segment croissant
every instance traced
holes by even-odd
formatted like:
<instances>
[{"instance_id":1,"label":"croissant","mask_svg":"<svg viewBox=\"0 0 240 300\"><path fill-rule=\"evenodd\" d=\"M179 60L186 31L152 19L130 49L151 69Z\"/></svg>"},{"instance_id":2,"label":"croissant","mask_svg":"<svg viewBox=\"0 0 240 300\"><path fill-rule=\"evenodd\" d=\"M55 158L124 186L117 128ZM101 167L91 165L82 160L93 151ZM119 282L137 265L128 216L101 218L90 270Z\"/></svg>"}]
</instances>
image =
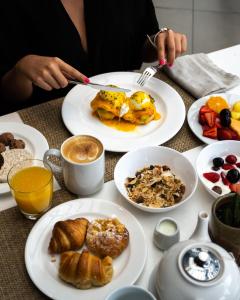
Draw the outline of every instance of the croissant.
<instances>
[{"instance_id":1,"label":"croissant","mask_svg":"<svg viewBox=\"0 0 240 300\"><path fill-rule=\"evenodd\" d=\"M52 236L50 241L49 248L48 248L50 253L60 253L69 250L75 250L81 248L85 240L86 233L89 221L87 219L83 218L76 218L78 219L71 220L71 219L63 221L59 221L55 224L52 232Z\"/></svg>"},{"instance_id":2,"label":"croissant","mask_svg":"<svg viewBox=\"0 0 240 300\"><path fill-rule=\"evenodd\" d=\"M102 259L92 254L87 250L83 250L82 253L72 251L68 251L61 254L60 264L59 271L59 277L63 280L75 286L80 289L87 289L93 286L102 286L106 284L111 281L113 273L112 258L108 256Z\"/></svg>"}]
</instances>

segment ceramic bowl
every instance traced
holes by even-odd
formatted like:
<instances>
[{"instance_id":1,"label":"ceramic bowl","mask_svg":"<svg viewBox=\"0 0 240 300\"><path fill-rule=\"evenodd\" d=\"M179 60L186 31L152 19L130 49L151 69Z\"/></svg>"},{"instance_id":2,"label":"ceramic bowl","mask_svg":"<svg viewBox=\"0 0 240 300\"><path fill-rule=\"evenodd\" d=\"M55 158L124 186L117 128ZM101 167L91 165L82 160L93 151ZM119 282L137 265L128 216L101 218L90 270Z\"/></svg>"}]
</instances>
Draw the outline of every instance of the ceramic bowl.
<instances>
[{"instance_id":1,"label":"ceramic bowl","mask_svg":"<svg viewBox=\"0 0 240 300\"><path fill-rule=\"evenodd\" d=\"M232 200L233 197L235 197L235 193L229 193L231 194L224 195L220 197L215 200L212 206L210 222L209 223L209 233L213 242L217 243L218 244L224 248L229 252L233 253L233 254L238 265L240 266L240 228L230 226L225 224L220 220L219 219L216 213L216 210L222 205L227 203Z\"/></svg>"},{"instance_id":2,"label":"ceramic bowl","mask_svg":"<svg viewBox=\"0 0 240 300\"><path fill-rule=\"evenodd\" d=\"M116 186L118 190L125 199L132 205L144 211L155 213L159 213L169 211L174 209L182 205L188 201L196 190L198 180L196 172L194 168L188 159L182 154L175 150L166 147L160 146L150 146L148 147L140 148L136 150L131 151L122 156L122 157L118 162L115 168L114 173L114 179ZM127 177L134 177L137 171L141 169L151 165L167 165L176 176L180 178L185 185L186 189L182 199L179 203L169 207L159 208L155 208L149 207L136 203L129 198L126 190L125 183Z\"/></svg>"},{"instance_id":3,"label":"ceramic bowl","mask_svg":"<svg viewBox=\"0 0 240 300\"><path fill-rule=\"evenodd\" d=\"M204 179L203 173L210 172L214 172L211 168L212 164L212 160L216 157L223 157L228 155L231 154L237 155L239 158L239 163L240 161L240 141L233 141L226 140L224 141L219 141L215 143L209 145L204 148L200 153L196 161L196 168L198 176L205 188L214 198L218 198L221 195L213 191L212 188L215 184L221 186L222 190L222 195L230 192L230 189L222 183L221 179L217 182L216 183L212 183L205 178ZM217 172L219 173L224 170L221 169ZM223 171L226 172L228 171Z\"/></svg>"},{"instance_id":4,"label":"ceramic bowl","mask_svg":"<svg viewBox=\"0 0 240 300\"><path fill-rule=\"evenodd\" d=\"M151 293L145 289L139 286L131 285L133 286L127 286L119 288L115 290L109 295L104 299L107 300L126 300L130 299L135 300L133 299L140 300L156 300L155 296Z\"/></svg>"}]
</instances>

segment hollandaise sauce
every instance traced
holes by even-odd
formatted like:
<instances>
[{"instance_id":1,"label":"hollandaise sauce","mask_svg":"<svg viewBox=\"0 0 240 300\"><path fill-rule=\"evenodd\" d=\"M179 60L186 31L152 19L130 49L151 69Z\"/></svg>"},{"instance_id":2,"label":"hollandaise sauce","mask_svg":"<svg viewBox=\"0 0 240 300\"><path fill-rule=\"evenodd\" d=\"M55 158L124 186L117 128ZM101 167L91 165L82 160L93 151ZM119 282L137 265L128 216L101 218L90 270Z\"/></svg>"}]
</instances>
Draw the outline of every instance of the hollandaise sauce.
<instances>
[{"instance_id":1,"label":"hollandaise sauce","mask_svg":"<svg viewBox=\"0 0 240 300\"><path fill-rule=\"evenodd\" d=\"M134 131L136 129L137 125L126 121L121 119L121 120L114 119L112 120L103 120L102 118L101 122L106 125L110 127L112 127L118 130L127 132L132 131Z\"/></svg>"}]
</instances>

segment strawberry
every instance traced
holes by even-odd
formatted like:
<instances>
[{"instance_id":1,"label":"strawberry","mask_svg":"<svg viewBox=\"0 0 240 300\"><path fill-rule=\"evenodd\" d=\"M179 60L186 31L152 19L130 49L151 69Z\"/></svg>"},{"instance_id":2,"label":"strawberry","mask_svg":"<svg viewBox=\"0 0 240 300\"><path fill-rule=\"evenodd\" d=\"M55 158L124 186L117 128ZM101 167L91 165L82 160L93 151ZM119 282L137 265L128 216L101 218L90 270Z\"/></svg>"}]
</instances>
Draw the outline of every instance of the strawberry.
<instances>
[{"instance_id":1,"label":"strawberry","mask_svg":"<svg viewBox=\"0 0 240 300\"><path fill-rule=\"evenodd\" d=\"M220 118L218 117L216 117L215 124L217 128L222 128L221 121L220 123Z\"/></svg>"},{"instance_id":2,"label":"strawberry","mask_svg":"<svg viewBox=\"0 0 240 300\"><path fill-rule=\"evenodd\" d=\"M213 110L211 110L208 106L204 105L200 108L199 112L200 114L204 114L209 112L213 112Z\"/></svg>"},{"instance_id":3,"label":"strawberry","mask_svg":"<svg viewBox=\"0 0 240 300\"><path fill-rule=\"evenodd\" d=\"M230 129L232 133L232 139L235 140L239 140L239 136L238 135L234 130Z\"/></svg>"},{"instance_id":4,"label":"strawberry","mask_svg":"<svg viewBox=\"0 0 240 300\"><path fill-rule=\"evenodd\" d=\"M218 173L212 172L208 172L210 173L203 173L203 176L208 180L214 183L216 183L218 180L219 182L220 176Z\"/></svg>"},{"instance_id":5,"label":"strawberry","mask_svg":"<svg viewBox=\"0 0 240 300\"><path fill-rule=\"evenodd\" d=\"M216 139L217 137L217 128L216 126L211 128L206 127L208 128L203 128L203 136L213 139Z\"/></svg>"},{"instance_id":6,"label":"strawberry","mask_svg":"<svg viewBox=\"0 0 240 300\"><path fill-rule=\"evenodd\" d=\"M230 183L226 177L226 174L223 172L221 172L220 176L221 174L221 177L223 184L229 186L230 184Z\"/></svg>"},{"instance_id":7,"label":"strawberry","mask_svg":"<svg viewBox=\"0 0 240 300\"><path fill-rule=\"evenodd\" d=\"M218 128L217 131L217 136L219 140L229 140L233 139L233 134L231 129L227 128Z\"/></svg>"},{"instance_id":8,"label":"strawberry","mask_svg":"<svg viewBox=\"0 0 240 300\"><path fill-rule=\"evenodd\" d=\"M222 168L225 170L229 170L234 169L236 168L232 165L230 164L223 164Z\"/></svg>"},{"instance_id":9,"label":"strawberry","mask_svg":"<svg viewBox=\"0 0 240 300\"><path fill-rule=\"evenodd\" d=\"M214 112L208 112L204 114L206 121L207 125L212 128L213 127L215 126L216 117L216 113Z\"/></svg>"},{"instance_id":10,"label":"strawberry","mask_svg":"<svg viewBox=\"0 0 240 300\"><path fill-rule=\"evenodd\" d=\"M201 125L205 125L206 123L205 115L200 113L199 114L199 122Z\"/></svg>"}]
</instances>

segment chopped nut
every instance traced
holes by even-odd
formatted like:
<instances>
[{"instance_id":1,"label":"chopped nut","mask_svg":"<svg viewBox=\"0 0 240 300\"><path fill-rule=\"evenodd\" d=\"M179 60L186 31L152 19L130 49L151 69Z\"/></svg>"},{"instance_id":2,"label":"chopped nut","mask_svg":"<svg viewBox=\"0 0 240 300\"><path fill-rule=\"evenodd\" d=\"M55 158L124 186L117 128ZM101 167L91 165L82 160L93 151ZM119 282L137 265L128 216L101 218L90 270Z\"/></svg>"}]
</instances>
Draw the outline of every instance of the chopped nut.
<instances>
[{"instance_id":1,"label":"chopped nut","mask_svg":"<svg viewBox=\"0 0 240 300\"><path fill-rule=\"evenodd\" d=\"M6 147L4 143L0 143L0 153L4 152L6 149Z\"/></svg>"},{"instance_id":2,"label":"chopped nut","mask_svg":"<svg viewBox=\"0 0 240 300\"><path fill-rule=\"evenodd\" d=\"M9 132L5 132L4 134L3 132L0 136L0 143L3 143L5 146L9 146L11 140L15 138L14 137L13 134Z\"/></svg>"},{"instance_id":3,"label":"chopped nut","mask_svg":"<svg viewBox=\"0 0 240 300\"><path fill-rule=\"evenodd\" d=\"M15 139L11 139L13 140L10 140L9 147L11 149L23 149L25 148L25 144L23 140L19 139L20 140Z\"/></svg>"},{"instance_id":4,"label":"chopped nut","mask_svg":"<svg viewBox=\"0 0 240 300\"><path fill-rule=\"evenodd\" d=\"M1 153L0 156L0 170L4 164L4 159Z\"/></svg>"},{"instance_id":5,"label":"chopped nut","mask_svg":"<svg viewBox=\"0 0 240 300\"><path fill-rule=\"evenodd\" d=\"M144 198L141 196L139 196L136 200L137 203L143 203L144 202Z\"/></svg>"}]
</instances>

